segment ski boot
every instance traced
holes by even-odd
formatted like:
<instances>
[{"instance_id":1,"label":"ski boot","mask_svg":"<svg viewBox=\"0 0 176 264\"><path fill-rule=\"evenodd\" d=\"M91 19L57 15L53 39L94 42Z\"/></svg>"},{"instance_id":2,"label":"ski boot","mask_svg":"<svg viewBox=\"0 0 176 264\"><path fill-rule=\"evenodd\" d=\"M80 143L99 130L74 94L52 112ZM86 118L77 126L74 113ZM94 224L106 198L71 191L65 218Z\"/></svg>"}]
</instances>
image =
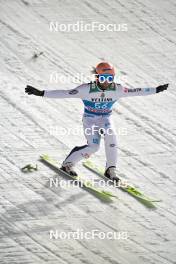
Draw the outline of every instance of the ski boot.
<instances>
[{"instance_id":1,"label":"ski boot","mask_svg":"<svg viewBox=\"0 0 176 264\"><path fill-rule=\"evenodd\" d=\"M66 162L68 163L62 164L62 166L63 167L59 168L68 174L72 176L78 176L78 174L74 171L73 164L70 162Z\"/></svg>"},{"instance_id":2,"label":"ski boot","mask_svg":"<svg viewBox=\"0 0 176 264\"><path fill-rule=\"evenodd\" d=\"M120 179L117 175L117 170L115 166L112 166L108 168L105 170L104 176L108 178L118 184L119 184L121 180Z\"/></svg>"}]
</instances>

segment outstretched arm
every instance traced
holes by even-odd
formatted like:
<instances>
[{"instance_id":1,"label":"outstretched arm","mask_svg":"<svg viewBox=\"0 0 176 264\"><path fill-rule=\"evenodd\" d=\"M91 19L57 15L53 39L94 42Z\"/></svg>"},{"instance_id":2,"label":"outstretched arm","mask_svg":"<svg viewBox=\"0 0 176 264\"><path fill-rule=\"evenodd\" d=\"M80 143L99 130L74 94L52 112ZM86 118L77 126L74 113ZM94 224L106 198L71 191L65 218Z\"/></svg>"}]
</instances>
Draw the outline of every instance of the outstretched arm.
<instances>
[{"instance_id":1,"label":"outstretched arm","mask_svg":"<svg viewBox=\"0 0 176 264\"><path fill-rule=\"evenodd\" d=\"M75 88L76 89L66 90L44 90L42 91L35 88L29 85L27 85L24 91L30 95L32 94L38 96L42 96L50 98L81 98L81 91L80 86Z\"/></svg>"},{"instance_id":2,"label":"outstretched arm","mask_svg":"<svg viewBox=\"0 0 176 264\"><path fill-rule=\"evenodd\" d=\"M44 91L39 90L29 85L27 85L25 89L25 92L29 94L30 96L32 94L38 96L44 96Z\"/></svg>"},{"instance_id":3,"label":"outstretched arm","mask_svg":"<svg viewBox=\"0 0 176 264\"><path fill-rule=\"evenodd\" d=\"M121 88L118 92L118 97L123 97L140 96L145 96L161 92L165 90L167 90L169 84L163 84L165 85L161 85L155 88L129 88L121 87Z\"/></svg>"}]
</instances>

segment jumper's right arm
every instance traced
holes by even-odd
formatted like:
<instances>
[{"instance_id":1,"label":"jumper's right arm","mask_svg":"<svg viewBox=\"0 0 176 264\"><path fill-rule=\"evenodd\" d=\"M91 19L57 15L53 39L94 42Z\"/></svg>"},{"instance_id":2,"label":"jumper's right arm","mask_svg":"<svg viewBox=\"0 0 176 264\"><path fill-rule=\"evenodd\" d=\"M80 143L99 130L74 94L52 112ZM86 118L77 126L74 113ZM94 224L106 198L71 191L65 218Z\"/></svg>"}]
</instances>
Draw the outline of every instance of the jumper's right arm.
<instances>
[{"instance_id":1,"label":"jumper's right arm","mask_svg":"<svg viewBox=\"0 0 176 264\"><path fill-rule=\"evenodd\" d=\"M26 89L25 87L25 92L29 94L29 95L32 94L37 96L41 96L49 98L81 98L82 96L82 91L81 86L76 87L75 89L67 90L44 90L42 91L35 88L29 85L27 85Z\"/></svg>"},{"instance_id":2,"label":"jumper's right arm","mask_svg":"<svg viewBox=\"0 0 176 264\"><path fill-rule=\"evenodd\" d=\"M46 90L45 89L44 94L43 96L49 98L79 98L81 97L79 89L72 89L70 90Z\"/></svg>"}]
</instances>

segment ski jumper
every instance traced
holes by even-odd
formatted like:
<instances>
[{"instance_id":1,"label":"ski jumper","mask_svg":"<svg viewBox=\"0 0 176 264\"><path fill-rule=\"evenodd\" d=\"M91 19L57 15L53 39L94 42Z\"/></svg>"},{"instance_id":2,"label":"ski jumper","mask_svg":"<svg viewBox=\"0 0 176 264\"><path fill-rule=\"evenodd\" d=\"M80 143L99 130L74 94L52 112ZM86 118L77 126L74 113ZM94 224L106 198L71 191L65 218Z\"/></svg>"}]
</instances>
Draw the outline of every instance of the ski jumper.
<instances>
[{"instance_id":1,"label":"ski jumper","mask_svg":"<svg viewBox=\"0 0 176 264\"><path fill-rule=\"evenodd\" d=\"M87 140L87 144L83 146L78 146L72 149L72 150L66 158L63 163L63 165L69 163L74 166L77 162L84 158L89 158L90 155L99 150L100 144L101 135L104 135L105 150L106 160L106 168L113 166L117 166L117 141L111 118L113 104L121 98L125 97L134 96L143 96L150 95L156 93L156 88L125 88L119 84L113 83L105 90L100 89L96 83L97 82L90 82L92 83L83 84L71 90L44 90L44 97L53 98L81 98L84 104L83 124L84 130L84 134Z\"/></svg>"}]
</instances>

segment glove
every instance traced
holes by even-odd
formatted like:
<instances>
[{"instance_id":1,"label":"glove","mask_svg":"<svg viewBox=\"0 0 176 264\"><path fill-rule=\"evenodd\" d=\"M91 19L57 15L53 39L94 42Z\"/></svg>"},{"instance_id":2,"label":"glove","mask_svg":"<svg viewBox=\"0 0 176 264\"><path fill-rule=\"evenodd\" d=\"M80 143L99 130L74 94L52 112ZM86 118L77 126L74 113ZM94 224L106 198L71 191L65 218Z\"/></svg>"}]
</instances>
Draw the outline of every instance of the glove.
<instances>
[{"instance_id":1,"label":"glove","mask_svg":"<svg viewBox=\"0 0 176 264\"><path fill-rule=\"evenodd\" d=\"M38 96L44 96L44 91L41 91L29 85L27 85L25 89L25 92L29 94L30 96L32 94Z\"/></svg>"},{"instance_id":2,"label":"glove","mask_svg":"<svg viewBox=\"0 0 176 264\"><path fill-rule=\"evenodd\" d=\"M163 92L161 91L167 90L169 84L163 84L165 85L161 85L157 87L156 88L156 93Z\"/></svg>"}]
</instances>

